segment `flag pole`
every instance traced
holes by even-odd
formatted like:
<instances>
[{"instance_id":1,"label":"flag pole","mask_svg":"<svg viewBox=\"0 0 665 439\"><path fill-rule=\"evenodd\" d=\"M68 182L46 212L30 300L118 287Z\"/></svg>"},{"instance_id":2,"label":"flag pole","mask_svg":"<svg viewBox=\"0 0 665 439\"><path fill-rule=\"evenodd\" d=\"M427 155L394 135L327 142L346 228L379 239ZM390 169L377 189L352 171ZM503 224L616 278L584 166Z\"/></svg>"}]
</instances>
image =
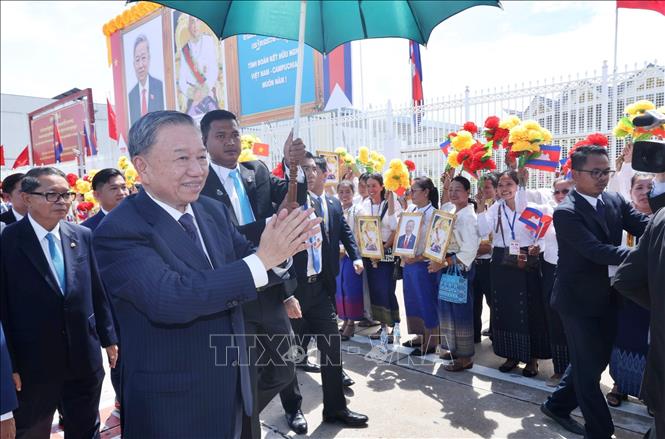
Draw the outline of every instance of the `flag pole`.
<instances>
[{"instance_id":1,"label":"flag pole","mask_svg":"<svg viewBox=\"0 0 665 439\"><path fill-rule=\"evenodd\" d=\"M617 70L617 63L618 41L618 7L615 3L615 30L614 49L614 57L613 74L615 74L616 76Z\"/></svg>"}]
</instances>

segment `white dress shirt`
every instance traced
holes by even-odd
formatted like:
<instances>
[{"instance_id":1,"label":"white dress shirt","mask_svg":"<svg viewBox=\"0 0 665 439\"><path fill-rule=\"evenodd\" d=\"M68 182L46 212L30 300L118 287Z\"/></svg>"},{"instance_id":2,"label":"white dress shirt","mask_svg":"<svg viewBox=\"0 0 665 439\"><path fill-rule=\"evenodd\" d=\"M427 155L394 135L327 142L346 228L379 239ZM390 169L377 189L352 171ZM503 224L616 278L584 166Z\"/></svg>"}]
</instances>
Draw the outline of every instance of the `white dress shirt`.
<instances>
[{"instance_id":1,"label":"white dress shirt","mask_svg":"<svg viewBox=\"0 0 665 439\"><path fill-rule=\"evenodd\" d=\"M254 282L256 288L260 288L268 284L269 281L266 268L261 260L255 253L242 259L248 266L252 275ZM202 238L198 224L198 221L190 204L188 204L184 213L159 200L154 197L146 189L146 194L159 206L163 209L177 222L184 214L189 213L194 219L194 223L197 229L198 236L208 260L212 264L204 241Z\"/></svg>"},{"instance_id":2,"label":"white dress shirt","mask_svg":"<svg viewBox=\"0 0 665 439\"><path fill-rule=\"evenodd\" d=\"M16 211L12 209L12 211L15 217L17 222L23 219L24 217L24 215L22 215Z\"/></svg>"},{"instance_id":3,"label":"white dress shirt","mask_svg":"<svg viewBox=\"0 0 665 439\"><path fill-rule=\"evenodd\" d=\"M60 247L61 256L62 256L64 265L64 252L62 246L62 242L60 234L60 226L59 222L51 231L47 230L34 220L31 215L28 214L29 221L36 235L48 264L61 291L64 295L63 287L60 283L60 279L55 268L49 249L49 243L46 237L46 235L50 233L54 235L56 244Z\"/></svg>"},{"instance_id":4,"label":"white dress shirt","mask_svg":"<svg viewBox=\"0 0 665 439\"><path fill-rule=\"evenodd\" d=\"M520 247L527 247L534 244L533 235L519 219L520 215L527 206L527 198L528 194L525 190L521 189L516 192L515 201L516 211L511 210L507 205L504 200L499 200L483 212L479 213L477 216L479 232L481 236L486 236L493 232L493 239L492 243L493 247L509 248L512 239L511 226L514 218L514 228L515 240L519 242ZM503 231L503 237L500 229L497 232L497 228L500 206L501 208L501 223Z\"/></svg>"},{"instance_id":5,"label":"white dress shirt","mask_svg":"<svg viewBox=\"0 0 665 439\"><path fill-rule=\"evenodd\" d=\"M235 188L233 177L229 174L236 169L239 173L239 167L237 163L234 168L230 169L216 164L211 161L211 166L213 170L217 175L229 197L232 207L239 224L243 225L249 223L254 222L254 218L246 219L242 217L242 210L239 198ZM251 203L250 208L251 210Z\"/></svg>"},{"instance_id":6,"label":"white dress shirt","mask_svg":"<svg viewBox=\"0 0 665 439\"><path fill-rule=\"evenodd\" d=\"M449 202L443 205L441 209L455 214L455 221L453 227L452 235L448 249L448 253L455 253L457 259L461 262L465 269L468 269L474 261L480 244L480 235L478 229L478 221L473 204L469 204L457 212L455 205Z\"/></svg>"}]
</instances>

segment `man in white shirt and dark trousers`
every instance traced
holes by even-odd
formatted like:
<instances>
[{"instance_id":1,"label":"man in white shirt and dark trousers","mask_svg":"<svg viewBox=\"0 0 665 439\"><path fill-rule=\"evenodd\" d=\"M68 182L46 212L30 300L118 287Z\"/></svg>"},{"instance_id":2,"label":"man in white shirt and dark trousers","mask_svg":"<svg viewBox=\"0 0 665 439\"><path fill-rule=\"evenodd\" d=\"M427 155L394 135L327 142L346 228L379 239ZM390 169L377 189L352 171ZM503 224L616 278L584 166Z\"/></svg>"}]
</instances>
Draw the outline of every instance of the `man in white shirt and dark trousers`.
<instances>
[{"instance_id":1,"label":"man in white shirt and dark trousers","mask_svg":"<svg viewBox=\"0 0 665 439\"><path fill-rule=\"evenodd\" d=\"M308 197L307 207L313 207L317 216L323 218L320 235L312 238L311 248L293 257L298 280L294 301L298 301L303 318L290 320L297 338L309 333L316 337L318 349L321 355L321 372L323 396L323 422L340 422L349 427L365 427L368 420L367 416L350 411L347 407L343 389L343 375L341 359L341 337L338 330L335 308L336 278L339 271L339 246L341 241L351 258L358 273L362 271L363 265L351 229L344 219L341 203L336 198L328 197L324 194L324 184L327 174L327 163L322 157L315 157L308 151L302 164L310 190ZM296 377L293 382L282 391L280 395L289 425L299 434L307 433L307 425L301 410L301 398Z\"/></svg>"}]
</instances>

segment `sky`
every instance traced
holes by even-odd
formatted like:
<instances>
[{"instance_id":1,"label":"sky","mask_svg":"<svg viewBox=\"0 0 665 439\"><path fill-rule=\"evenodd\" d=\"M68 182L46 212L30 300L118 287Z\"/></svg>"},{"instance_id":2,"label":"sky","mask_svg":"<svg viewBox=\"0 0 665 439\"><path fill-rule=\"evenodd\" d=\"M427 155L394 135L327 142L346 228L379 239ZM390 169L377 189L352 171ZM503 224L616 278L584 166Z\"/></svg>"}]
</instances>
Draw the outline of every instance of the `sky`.
<instances>
[{"instance_id":1,"label":"sky","mask_svg":"<svg viewBox=\"0 0 665 439\"><path fill-rule=\"evenodd\" d=\"M615 1L503 1L503 9L484 6L469 9L440 24L433 32L426 48L422 48L423 86L426 99L463 93L466 86L476 93L484 89L577 74L600 72L604 60L612 69L614 40ZM92 87L95 102L104 102L108 96L113 103L111 71L107 64L106 45L102 29L104 23L125 9L125 1L0 2L0 91L4 93L46 97L52 97L74 87ZM410 69L408 62L408 44L405 40L384 39L354 43L354 103L358 108L385 104L389 98L396 105L409 102L411 90ZM626 64L653 62L662 51L641 42L661 41L665 16L653 11L621 9L619 13L619 34L618 57L620 69Z\"/></svg>"}]
</instances>

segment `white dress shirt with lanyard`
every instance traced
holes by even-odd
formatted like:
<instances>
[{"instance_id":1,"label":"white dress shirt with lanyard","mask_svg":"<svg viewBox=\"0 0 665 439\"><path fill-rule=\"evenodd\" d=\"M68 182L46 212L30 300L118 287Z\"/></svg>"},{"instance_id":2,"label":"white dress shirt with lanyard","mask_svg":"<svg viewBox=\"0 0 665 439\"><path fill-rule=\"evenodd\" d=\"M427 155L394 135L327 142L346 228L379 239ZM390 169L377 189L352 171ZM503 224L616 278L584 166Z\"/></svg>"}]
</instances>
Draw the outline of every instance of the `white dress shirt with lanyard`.
<instances>
[{"instance_id":1,"label":"white dress shirt with lanyard","mask_svg":"<svg viewBox=\"0 0 665 439\"><path fill-rule=\"evenodd\" d=\"M528 247L532 245L540 244L539 241L534 241L533 233L523 223L518 220L523 211L527 206L526 191L520 188L515 195L515 211L509 208L503 199L496 202L485 211L477 214L479 232L481 236L485 236L493 232L493 247L510 249L511 242L516 242L519 247ZM501 229L498 228L499 218L499 211L501 214Z\"/></svg>"}]
</instances>

